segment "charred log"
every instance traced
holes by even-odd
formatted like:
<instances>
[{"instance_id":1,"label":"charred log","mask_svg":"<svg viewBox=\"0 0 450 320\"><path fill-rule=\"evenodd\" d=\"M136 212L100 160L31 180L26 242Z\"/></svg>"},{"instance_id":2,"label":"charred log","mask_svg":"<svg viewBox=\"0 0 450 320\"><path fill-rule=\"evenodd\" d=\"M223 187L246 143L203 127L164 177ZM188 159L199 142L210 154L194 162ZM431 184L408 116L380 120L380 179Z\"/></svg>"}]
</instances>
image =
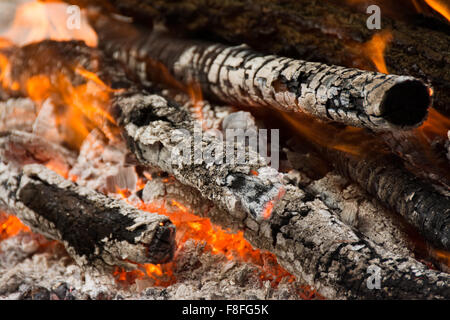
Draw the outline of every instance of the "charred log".
<instances>
[{"instance_id":1,"label":"charred log","mask_svg":"<svg viewBox=\"0 0 450 320\"><path fill-rule=\"evenodd\" d=\"M207 147L221 142L215 137L203 136L199 142L189 140L188 136L195 136L195 122L186 110L160 96L128 87L128 90L121 90L114 93L110 110L121 127L131 149L141 163L155 167L169 173L192 191L187 193L198 199L192 203L202 204L200 213L227 227L231 225L245 232L246 238L255 246L275 253L281 264L293 273L317 288L321 294L331 297L348 298L448 298L450 293L446 285L450 275L430 270L413 259L398 256L373 243L338 220L325 204L298 187L284 183L282 174L269 167L261 160L254 164L225 164L208 163L203 159L199 161L181 161L183 157L175 157L175 163L172 154L182 140L190 147L195 143ZM94 55L97 64L104 68L99 75L103 81L117 88L117 83L129 83L118 66L104 57L100 51L83 47L80 43L44 42L23 48L20 55L10 56L12 68L20 75L21 65L19 56L34 64L34 72L49 74L54 63L38 67L47 55L61 59L57 68L76 78L70 66L89 60ZM369 266L381 269L382 281L382 290L371 290L367 284ZM74 61L65 60L64 50L78 53ZM172 133L184 129L189 135L173 135ZM268 202L272 207L263 220ZM29 71L25 69L19 78L24 79ZM206 198L205 203L198 200Z\"/></svg>"},{"instance_id":2,"label":"charred log","mask_svg":"<svg viewBox=\"0 0 450 320\"><path fill-rule=\"evenodd\" d=\"M292 273L312 286L321 294L328 298L366 298L370 299L391 298L422 298L444 296L450 294L444 283L448 278L448 274L427 270L425 266L411 258L407 258L403 255L397 255L376 244L337 219L335 213L321 201L312 197L303 190L289 183L285 184L286 192L269 220L255 221L250 217L241 220L225 212L211 201L204 199L199 191L174 180L163 182L156 177L144 188L142 196L144 201L154 201L160 197L168 203L175 201L180 202L192 212L205 217L226 228L233 226L238 230L244 230L245 237L256 247L275 253L279 263ZM367 286L370 266L374 269L380 268L381 279L381 290L370 290ZM429 291L431 287L438 288L438 292Z\"/></svg>"},{"instance_id":3,"label":"charred log","mask_svg":"<svg viewBox=\"0 0 450 320\"><path fill-rule=\"evenodd\" d=\"M449 197L442 195L430 185L406 170L400 160L394 156L380 155L370 155L361 159L340 151L328 150L326 153L338 172L353 181L357 182L362 188L401 215L416 228L428 241L441 248L450 249L450 201Z\"/></svg>"},{"instance_id":4,"label":"charred log","mask_svg":"<svg viewBox=\"0 0 450 320\"><path fill-rule=\"evenodd\" d=\"M431 103L427 87L419 80L412 77L397 76L303 61L271 55L266 55L253 51L248 46L239 46L233 47L217 44L172 38L157 32L147 36L143 34L133 37L113 30L118 26L111 26L111 22L100 18L97 22L100 44L110 54L129 66L145 82L156 78L152 76L161 72L154 67L164 65L176 80L188 86L194 83L199 84L203 92L210 97L235 105L258 107L274 107L284 111L303 112L327 121L335 121L349 125L377 130L386 130L408 128L420 125L427 115L427 109Z\"/></svg>"},{"instance_id":5,"label":"charred log","mask_svg":"<svg viewBox=\"0 0 450 320\"><path fill-rule=\"evenodd\" d=\"M167 217L138 210L122 201L112 199L90 189L78 186L43 166L35 164L25 166L22 170L2 162L0 166L0 203L6 210L15 214L34 231L63 243L68 252L78 264L85 266L93 266L100 269L111 268L117 265L128 268L134 268L136 263L166 263L172 258L174 250L174 227Z\"/></svg>"},{"instance_id":6,"label":"charred log","mask_svg":"<svg viewBox=\"0 0 450 320\"><path fill-rule=\"evenodd\" d=\"M236 45L244 42L256 49L271 54L276 54L334 65L339 65L374 70L375 66L369 58L361 56L361 45L369 41L377 31L367 29L368 15L338 3L303 0L290 0L279 2L264 0L249 1L237 0L228 1L182 0L167 1L163 0L129 0L125 2L117 0L65 0L83 5L97 5L135 18L145 26L149 26L152 20L162 20L173 30L178 33L191 33L216 40L220 39ZM387 68L391 73L410 75L430 82L435 89L435 108L445 115L450 116L450 74L449 70L450 52L449 26L443 23L435 27L436 23L423 23L416 19L411 23L392 18L383 14L382 29L391 31L393 38L385 53Z\"/></svg>"}]
</instances>

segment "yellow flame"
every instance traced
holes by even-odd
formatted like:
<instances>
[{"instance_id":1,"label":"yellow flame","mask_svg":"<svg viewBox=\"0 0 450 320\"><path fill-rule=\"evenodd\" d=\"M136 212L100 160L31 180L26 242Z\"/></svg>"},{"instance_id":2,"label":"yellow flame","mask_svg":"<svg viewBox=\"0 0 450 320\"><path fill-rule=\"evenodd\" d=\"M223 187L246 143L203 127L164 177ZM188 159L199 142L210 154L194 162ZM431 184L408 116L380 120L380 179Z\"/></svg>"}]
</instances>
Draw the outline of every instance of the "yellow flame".
<instances>
[{"instance_id":1,"label":"yellow flame","mask_svg":"<svg viewBox=\"0 0 450 320\"><path fill-rule=\"evenodd\" d=\"M378 71L387 74L389 73L385 60L384 55L386 49L388 45L393 39L392 33L388 29L374 35L371 40L364 44L363 48L363 52L365 56L369 57L374 64Z\"/></svg>"},{"instance_id":2,"label":"yellow flame","mask_svg":"<svg viewBox=\"0 0 450 320\"><path fill-rule=\"evenodd\" d=\"M447 1L441 0L424 0L429 6L439 13L449 21L450 21L450 5Z\"/></svg>"}]
</instances>

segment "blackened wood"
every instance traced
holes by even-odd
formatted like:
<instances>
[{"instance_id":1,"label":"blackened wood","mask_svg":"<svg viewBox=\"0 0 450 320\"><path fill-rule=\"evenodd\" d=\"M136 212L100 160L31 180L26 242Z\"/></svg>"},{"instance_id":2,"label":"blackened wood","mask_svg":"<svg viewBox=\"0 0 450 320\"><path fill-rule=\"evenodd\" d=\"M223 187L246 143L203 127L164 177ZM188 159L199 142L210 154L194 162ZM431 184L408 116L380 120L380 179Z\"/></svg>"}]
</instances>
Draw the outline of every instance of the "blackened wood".
<instances>
[{"instance_id":1,"label":"blackened wood","mask_svg":"<svg viewBox=\"0 0 450 320\"><path fill-rule=\"evenodd\" d=\"M63 243L69 253L78 264L85 266L93 266L99 269L110 268L117 266L128 268L134 268L136 263L164 263L169 261L173 255L175 245L174 241L175 229L168 218L161 215L140 211L120 200L113 199L90 189L78 186L43 166L37 164L27 165L22 169L0 162L0 202L3 207L17 216L34 231Z\"/></svg>"},{"instance_id":2,"label":"blackened wood","mask_svg":"<svg viewBox=\"0 0 450 320\"><path fill-rule=\"evenodd\" d=\"M254 246L274 253L279 263L301 280L305 281L327 298L374 299L402 299L406 298L417 299L447 297L450 293L447 283L450 278L448 274L427 269L424 265L411 258L394 253L368 239L339 220L336 213L321 201L297 186L285 184L286 192L269 220L255 221L250 217L240 219L224 211L213 202L203 198L200 192L173 179L168 182L162 178L154 177L143 190L143 198L152 202L159 198L169 204L175 201L197 215L209 218L214 222L226 228L232 226L236 229L244 231L244 236ZM370 266L375 269L379 267L381 278L381 289L370 290L367 285Z\"/></svg>"},{"instance_id":3,"label":"blackened wood","mask_svg":"<svg viewBox=\"0 0 450 320\"><path fill-rule=\"evenodd\" d=\"M247 157L254 159L254 164L238 164L226 160L226 151L217 162L212 164L206 163L202 156L199 164L194 162L195 151L187 160L176 156L172 157L183 144L191 145L191 140L194 136L195 121L187 110L182 109L178 104L170 102L158 95L152 95L133 86L120 65L104 56L101 51L87 47L81 42L66 42L45 41L20 48L10 49L9 59L11 66L10 78L19 84L18 92L11 92L27 95L26 86L27 79L38 74L50 75L61 72L74 83L83 83L87 80L75 72L75 67L82 67L96 74L111 87L125 89L113 93L111 97L111 105L104 106L111 114L122 129L129 146L141 163L160 167L164 171L170 172L182 182L197 188L209 199L218 201L223 208L241 215L250 214L257 219L261 218L266 207L271 201L275 201L283 191L276 170L265 167L265 160L255 152L250 150ZM223 142L215 137L202 135L200 145L214 148ZM250 175L250 171L257 171L261 167L267 168L261 176ZM178 132L178 138L173 136L178 130L186 130L187 134L183 135L182 131ZM57 58L58 66L54 63Z\"/></svg>"},{"instance_id":4,"label":"blackened wood","mask_svg":"<svg viewBox=\"0 0 450 320\"><path fill-rule=\"evenodd\" d=\"M375 68L371 60L360 51L361 45L371 39L380 30L369 30L366 23L369 15L344 5L327 1L295 0L274 1L268 0L232 0L228 1L216 0L126 0L65 0L83 5L98 5L114 9L120 13L134 17L144 25L149 26L152 20L162 20L173 30L178 33L189 33L207 38L221 39L232 44L240 44L244 42L256 49L267 53L285 55L290 57L336 65L371 69ZM448 24L418 19L408 23L382 14L382 29L392 31L393 39L385 52L387 68L391 73L410 75L430 82L435 89L435 98L434 107L445 115L450 116L450 28Z\"/></svg>"},{"instance_id":5,"label":"blackened wood","mask_svg":"<svg viewBox=\"0 0 450 320\"><path fill-rule=\"evenodd\" d=\"M156 60L169 66L169 70L181 81L187 85L192 82L200 83L203 90L207 93L230 103L245 104L256 106L274 106L289 111L295 103L300 102L297 107L302 108L308 105L300 98L290 98L288 94L279 93L273 88L267 87L267 83L280 80L272 72L284 64L278 60L286 62L288 66L294 62L273 56L262 56L241 47L232 48L221 45L215 45L169 38L156 34L142 38L138 37L124 38L126 33L116 32L107 20L98 19L97 22L101 45L106 46L106 51L128 65L145 80L147 76L155 73L150 60ZM399 186L395 189L409 205L407 206L400 200L398 204L382 189L386 186L377 184L369 185L365 180L350 176L351 180L356 180L366 190L397 211L416 227L430 241L439 247L450 249L450 200L437 192L408 172L399 161L392 163L386 162L390 168L402 177L402 183L395 184L395 175L391 176L393 186ZM343 100L341 95L339 99L329 94L320 84L322 81L329 84L330 91L339 90L330 80L341 82L342 78L335 74L323 75L324 67L317 64L320 71L314 76L314 72L302 74L301 70L309 69L304 66L289 72L291 76L308 79L317 87L317 95L310 93L305 95L305 100L314 101L309 110L301 110L317 115L321 109L330 120L334 115L347 124L377 128L374 117L364 118L367 114L358 109L346 113L345 108L328 109L330 100ZM422 203L422 197L427 198L430 194L437 203L436 208L424 207L416 208L416 204ZM288 92L290 83L295 82L301 89L305 87L293 79L282 75ZM358 162L359 166L374 170L373 163ZM412 189L422 195L412 199L407 200ZM320 95L322 88L325 92L324 105L320 106ZM267 61L270 68L265 70L263 61ZM348 86L350 91L355 90L355 85ZM347 76L351 71L342 69ZM383 88L378 84L373 84L378 89ZM380 99L381 95L378 91L375 95ZM251 64L256 61L259 68ZM365 91L367 87L362 87L360 91ZM387 128L382 123L379 128ZM384 79L381 83L390 83ZM356 82L361 79L357 75Z\"/></svg>"},{"instance_id":6,"label":"blackened wood","mask_svg":"<svg viewBox=\"0 0 450 320\"><path fill-rule=\"evenodd\" d=\"M99 43L108 53L129 66L143 81L159 79L162 71L157 69L161 65L165 66L174 78L185 85L199 84L203 93L210 97L230 104L257 107L273 107L284 111L303 112L327 121L335 121L349 125L377 130L388 130L410 128L420 125L426 117L431 101L428 89L423 82L412 77L388 75L373 72L309 62L259 53L246 46L231 46L175 38L156 32L147 36L148 31L143 31L135 37L126 33L114 22L99 18L96 23L96 30L99 36Z\"/></svg>"},{"instance_id":7,"label":"blackened wood","mask_svg":"<svg viewBox=\"0 0 450 320\"><path fill-rule=\"evenodd\" d=\"M362 188L401 215L416 228L425 238L438 247L450 250L450 198L440 193L431 186L405 169L401 161L396 156L375 154L365 155L362 159L340 151L329 150L324 152L339 173L358 183Z\"/></svg>"},{"instance_id":8,"label":"blackened wood","mask_svg":"<svg viewBox=\"0 0 450 320\"><path fill-rule=\"evenodd\" d=\"M192 195L190 202L195 213L209 217L226 227L232 226L245 232L245 236L254 246L274 252L281 264L294 274L312 285L322 294L329 297L347 298L449 298L448 274L430 270L414 259L398 256L371 242L338 220L332 210L322 202L296 186L284 183L283 175L268 167L263 162L253 165L224 165L206 164L203 160L199 163L172 163L171 154L177 141L172 139L171 130L185 129L192 134L194 123L191 115L178 105L159 96L129 87L114 94L110 110L123 130L131 149L141 163L159 168L171 174L184 184L185 197L178 197L178 186L164 194L174 194L174 200L182 200ZM95 57L97 64L105 68L99 76L107 83L129 83L124 77L119 65L103 56L101 52L95 49L80 48L82 44L75 42L50 42L46 41L23 49L28 55L20 54L21 58L31 59L36 71L47 75L55 71L51 66L70 75L70 67L80 61L88 61L88 57ZM370 275L368 268L372 265L381 269L381 290L370 290L366 283ZM275 200L270 218L261 220L261 210L268 201ZM58 62L38 68L39 63L49 54L58 58ZM10 59L19 76L21 67L20 60ZM66 61L65 49L73 52L72 61ZM203 138L201 144L212 144L215 140ZM258 175L251 174L251 170L257 171ZM46 48L38 51L39 46Z\"/></svg>"}]
</instances>

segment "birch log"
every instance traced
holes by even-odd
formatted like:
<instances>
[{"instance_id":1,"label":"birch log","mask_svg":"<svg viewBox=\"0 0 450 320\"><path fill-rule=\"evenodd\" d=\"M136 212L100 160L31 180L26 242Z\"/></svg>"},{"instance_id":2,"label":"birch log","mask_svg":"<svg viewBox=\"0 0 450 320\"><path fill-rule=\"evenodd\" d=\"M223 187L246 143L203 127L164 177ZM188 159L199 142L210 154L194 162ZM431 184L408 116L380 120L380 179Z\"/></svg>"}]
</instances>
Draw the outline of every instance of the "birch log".
<instances>
[{"instance_id":1,"label":"birch log","mask_svg":"<svg viewBox=\"0 0 450 320\"><path fill-rule=\"evenodd\" d=\"M334 121L353 126L379 130L405 129L420 125L426 117L428 108L431 104L429 89L421 80L407 76L398 76L322 64L259 53L244 45L231 47L224 45L173 38L159 32L155 32L148 36L146 30L132 37L117 28L110 20L99 18L96 23L96 30L99 35L100 44L108 53L127 65L145 81L154 79L161 80L159 67L164 66L175 79L187 86L199 84L203 92L211 98L220 100L233 105L274 108L290 112L304 112L326 121Z\"/></svg>"}]
</instances>

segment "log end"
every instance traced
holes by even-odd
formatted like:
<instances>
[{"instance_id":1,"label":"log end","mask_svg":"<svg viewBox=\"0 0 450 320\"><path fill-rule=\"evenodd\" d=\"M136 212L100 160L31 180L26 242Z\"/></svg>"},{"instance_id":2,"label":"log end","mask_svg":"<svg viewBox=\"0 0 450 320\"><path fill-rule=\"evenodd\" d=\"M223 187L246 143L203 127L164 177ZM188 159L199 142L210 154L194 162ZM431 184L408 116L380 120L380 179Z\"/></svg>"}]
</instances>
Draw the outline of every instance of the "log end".
<instances>
[{"instance_id":1,"label":"log end","mask_svg":"<svg viewBox=\"0 0 450 320\"><path fill-rule=\"evenodd\" d=\"M176 230L174 225L167 218L167 221L161 222L159 224L150 243L146 245L147 251L147 257L148 259L147 263L159 264L163 264L168 262L172 260L174 255L176 246L175 235Z\"/></svg>"},{"instance_id":2,"label":"log end","mask_svg":"<svg viewBox=\"0 0 450 320\"><path fill-rule=\"evenodd\" d=\"M395 126L404 127L412 127L419 126L425 119L428 113L428 108L432 105L431 89L420 80L409 77L402 77L388 90L385 93L380 106L381 113L385 119Z\"/></svg>"}]
</instances>

